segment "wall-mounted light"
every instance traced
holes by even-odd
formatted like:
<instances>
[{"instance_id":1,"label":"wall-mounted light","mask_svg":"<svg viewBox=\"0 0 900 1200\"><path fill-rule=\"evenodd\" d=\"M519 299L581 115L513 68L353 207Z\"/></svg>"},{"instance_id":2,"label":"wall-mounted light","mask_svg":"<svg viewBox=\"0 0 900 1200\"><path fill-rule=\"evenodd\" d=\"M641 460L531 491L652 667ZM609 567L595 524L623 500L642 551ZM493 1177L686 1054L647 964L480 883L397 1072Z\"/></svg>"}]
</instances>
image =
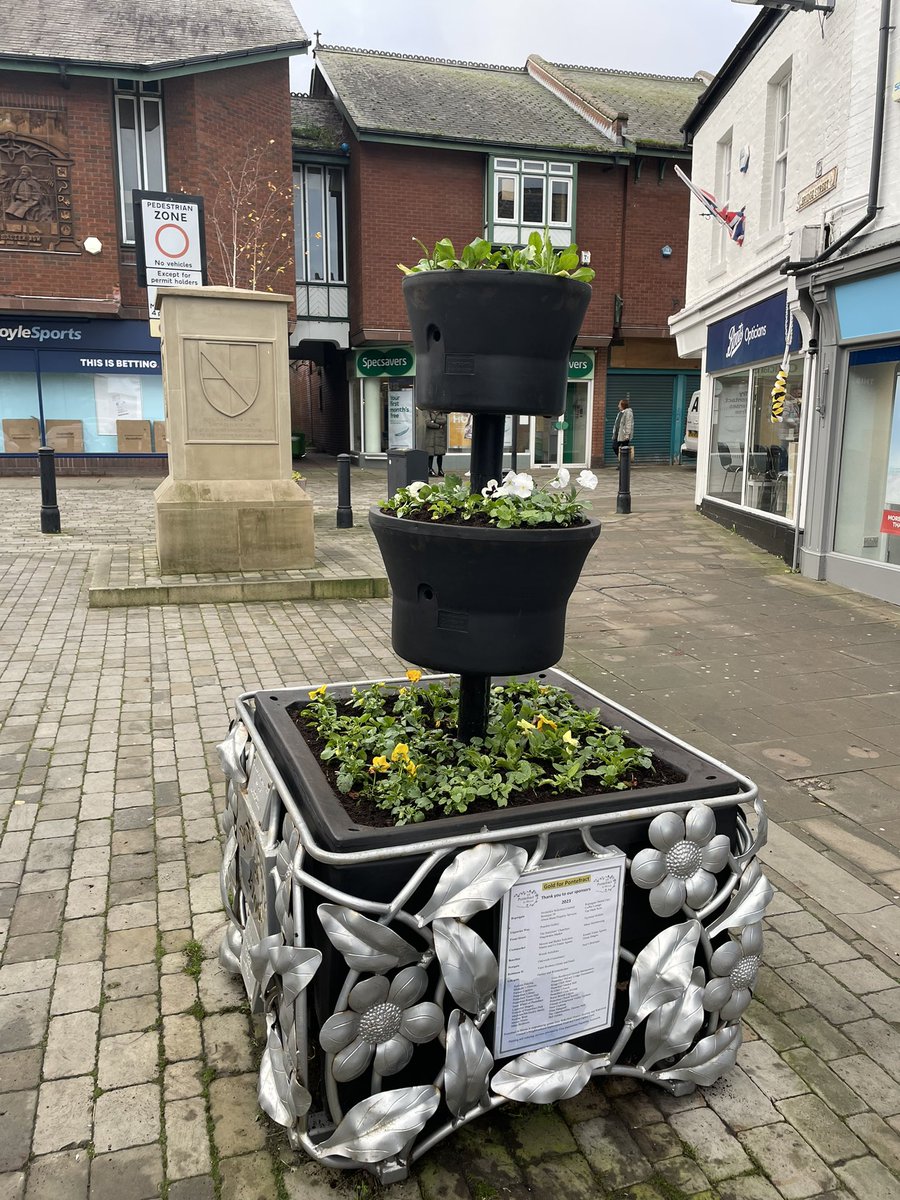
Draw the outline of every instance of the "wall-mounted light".
<instances>
[{"instance_id":1,"label":"wall-mounted light","mask_svg":"<svg viewBox=\"0 0 900 1200\"><path fill-rule=\"evenodd\" d=\"M85 251L92 255L98 255L102 250L102 243L96 236L89 236L83 240L82 246Z\"/></svg>"},{"instance_id":2,"label":"wall-mounted light","mask_svg":"<svg viewBox=\"0 0 900 1200\"><path fill-rule=\"evenodd\" d=\"M661 247L660 253L663 258L668 258L672 256L673 252L673 248L668 244L666 244Z\"/></svg>"}]
</instances>

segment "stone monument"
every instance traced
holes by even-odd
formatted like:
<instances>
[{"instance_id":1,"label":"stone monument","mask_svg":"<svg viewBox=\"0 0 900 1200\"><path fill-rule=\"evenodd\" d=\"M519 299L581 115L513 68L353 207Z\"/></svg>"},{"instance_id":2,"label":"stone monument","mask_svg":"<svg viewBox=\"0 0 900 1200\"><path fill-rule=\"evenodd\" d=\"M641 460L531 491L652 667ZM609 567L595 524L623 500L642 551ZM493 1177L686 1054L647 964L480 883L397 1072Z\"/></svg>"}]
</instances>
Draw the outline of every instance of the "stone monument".
<instances>
[{"instance_id":1,"label":"stone monument","mask_svg":"<svg viewBox=\"0 0 900 1200\"><path fill-rule=\"evenodd\" d=\"M169 475L155 492L157 543L160 569L163 574L302 568L314 566L313 502L292 479L288 369L287 296L218 287L160 288L164 395L166 405Z\"/></svg>"}]
</instances>

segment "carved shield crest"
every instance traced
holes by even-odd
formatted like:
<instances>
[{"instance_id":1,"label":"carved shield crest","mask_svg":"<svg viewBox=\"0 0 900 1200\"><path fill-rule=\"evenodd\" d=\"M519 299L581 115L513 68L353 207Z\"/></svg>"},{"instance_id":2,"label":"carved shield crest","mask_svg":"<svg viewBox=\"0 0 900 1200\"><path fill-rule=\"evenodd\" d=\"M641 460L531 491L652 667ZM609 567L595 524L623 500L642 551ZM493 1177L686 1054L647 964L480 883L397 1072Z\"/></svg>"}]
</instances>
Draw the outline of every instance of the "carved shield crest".
<instances>
[{"instance_id":1,"label":"carved shield crest","mask_svg":"<svg viewBox=\"0 0 900 1200\"><path fill-rule=\"evenodd\" d=\"M199 345L200 382L204 396L217 412L227 417L239 417L250 409L258 396L260 384L259 346L255 344L202 341Z\"/></svg>"}]
</instances>

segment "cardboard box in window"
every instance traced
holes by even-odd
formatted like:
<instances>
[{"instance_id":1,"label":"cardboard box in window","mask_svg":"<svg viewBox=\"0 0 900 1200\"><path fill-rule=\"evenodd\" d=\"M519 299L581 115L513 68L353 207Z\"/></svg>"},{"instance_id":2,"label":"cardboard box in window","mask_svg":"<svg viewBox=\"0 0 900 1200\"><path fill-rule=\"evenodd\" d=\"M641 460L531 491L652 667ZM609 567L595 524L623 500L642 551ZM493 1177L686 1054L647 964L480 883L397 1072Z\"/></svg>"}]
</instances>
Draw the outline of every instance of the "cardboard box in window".
<instances>
[{"instance_id":1,"label":"cardboard box in window","mask_svg":"<svg viewBox=\"0 0 900 1200\"><path fill-rule=\"evenodd\" d=\"M117 434L117 448L119 453L148 454L152 452L151 435L151 422L138 420L117 420L116 424Z\"/></svg>"},{"instance_id":2,"label":"cardboard box in window","mask_svg":"<svg viewBox=\"0 0 900 1200\"><path fill-rule=\"evenodd\" d=\"M153 421L153 429L154 453L167 453L167 446L166 425L165 421Z\"/></svg>"},{"instance_id":3,"label":"cardboard box in window","mask_svg":"<svg viewBox=\"0 0 900 1200\"><path fill-rule=\"evenodd\" d=\"M45 422L46 427L47 445L53 448L56 452L83 453L84 449L83 430L83 425L80 420L64 419L50 419Z\"/></svg>"},{"instance_id":4,"label":"cardboard box in window","mask_svg":"<svg viewBox=\"0 0 900 1200\"><path fill-rule=\"evenodd\" d=\"M2 424L5 453L37 453L40 446L40 426L37 418L25 418L23 419L3 419Z\"/></svg>"}]
</instances>

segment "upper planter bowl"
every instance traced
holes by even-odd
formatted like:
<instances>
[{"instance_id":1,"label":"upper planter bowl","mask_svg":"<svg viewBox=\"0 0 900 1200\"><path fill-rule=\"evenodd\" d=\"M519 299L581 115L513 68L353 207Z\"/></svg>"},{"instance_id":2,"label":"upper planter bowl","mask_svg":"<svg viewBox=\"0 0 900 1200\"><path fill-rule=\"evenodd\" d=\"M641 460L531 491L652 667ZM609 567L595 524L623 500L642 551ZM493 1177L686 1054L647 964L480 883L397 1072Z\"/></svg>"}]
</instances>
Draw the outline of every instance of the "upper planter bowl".
<instances>
[{"instance_id":1,"label":"upper planter bowl","mask_svg":"<svg viewBox=\"0 0 900 1200\"><path fill-rule=\"evenodd\" d=\"M433 271L407 276L402 284L416 355L416 403L422 409L479 413L559 416L564 410L569 357L591 297L590 285L567 277L499 270Z\"/></svg>"}]
</instances>

